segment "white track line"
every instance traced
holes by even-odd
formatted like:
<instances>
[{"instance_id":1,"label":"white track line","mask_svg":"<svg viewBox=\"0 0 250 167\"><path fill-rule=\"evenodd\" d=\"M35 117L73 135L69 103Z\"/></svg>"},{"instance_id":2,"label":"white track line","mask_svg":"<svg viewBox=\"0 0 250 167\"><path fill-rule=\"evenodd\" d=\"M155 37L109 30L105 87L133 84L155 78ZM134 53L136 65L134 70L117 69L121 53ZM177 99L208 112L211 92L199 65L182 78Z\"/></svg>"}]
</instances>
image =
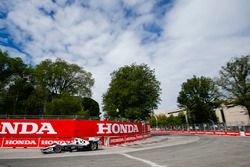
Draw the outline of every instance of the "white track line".
<instances>
[{"instance_id":1,"label":"white track line","mask_svg":"<svg viewBox=\"0 0 250 167\"><path fill-rule=\"evenodd\" d=\"M159 165L151 161L147 160L132 156L128 154L122 153L124 154L120 154L128 158L140 161L153 167L167 167L165 166Z\"/></svg>"}]
</instances>

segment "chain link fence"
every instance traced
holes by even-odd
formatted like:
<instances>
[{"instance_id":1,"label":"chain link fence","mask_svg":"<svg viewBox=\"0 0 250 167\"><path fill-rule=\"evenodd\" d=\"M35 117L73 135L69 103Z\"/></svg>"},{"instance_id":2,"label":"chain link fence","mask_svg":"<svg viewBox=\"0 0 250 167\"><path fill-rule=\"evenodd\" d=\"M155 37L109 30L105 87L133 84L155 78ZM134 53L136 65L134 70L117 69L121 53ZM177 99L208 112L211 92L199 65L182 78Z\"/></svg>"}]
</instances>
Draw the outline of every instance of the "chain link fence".
<instances>
[{"instance_id":1,"label":"chain link fence","mask_svg":"<svg viewBox=\"0 0 250 167\"><path fill-rule=\"evenodd\" d=\"M157 125L152 126L152 129L167 130L191 131L220 131L237 132L243 131L248 132L250 132L250 126L248 125L229 125L221 123L222 124L209 124L203 123L205 124L199 124L185 125L187 124L179 125L173 125L155 126Z\"/></svg>"}]
</instances>

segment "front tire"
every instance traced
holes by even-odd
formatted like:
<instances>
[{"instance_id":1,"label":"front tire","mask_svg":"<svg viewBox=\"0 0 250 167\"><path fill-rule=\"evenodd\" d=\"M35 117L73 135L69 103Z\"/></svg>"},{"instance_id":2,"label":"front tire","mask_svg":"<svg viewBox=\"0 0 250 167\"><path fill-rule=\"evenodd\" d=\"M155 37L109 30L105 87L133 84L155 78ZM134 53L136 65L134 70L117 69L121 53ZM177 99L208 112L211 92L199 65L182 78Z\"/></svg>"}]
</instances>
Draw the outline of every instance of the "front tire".
<instances>
[{"instance_id":1,"label":"front tire","mask_svg":"<svg viewBox=\"0 0 250 167\"><path fill-rule=\"evenodd\" d=\"M56 145L54 148L54 152L56 153L60 153L62 151L62 147L60 145Z\"/></svg>"}]
</instances>

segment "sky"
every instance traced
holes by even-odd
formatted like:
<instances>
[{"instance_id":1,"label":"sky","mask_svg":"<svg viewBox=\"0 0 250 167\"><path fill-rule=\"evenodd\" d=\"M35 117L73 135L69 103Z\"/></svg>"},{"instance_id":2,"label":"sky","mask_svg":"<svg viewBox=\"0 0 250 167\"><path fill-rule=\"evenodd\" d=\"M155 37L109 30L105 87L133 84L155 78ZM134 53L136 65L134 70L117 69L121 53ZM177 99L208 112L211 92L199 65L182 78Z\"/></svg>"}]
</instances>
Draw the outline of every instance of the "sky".
<instances>
[{"instance_id":1,"label":"sky","mask_svg":"<svg viewBox=\"0 0 250 167\"><path fill-rule=\"evenodd\" d=\"M13 57L21 57L25 63L34 66L46 59L54 60L60 58L70 63L77 64L87 71L92 73L95 83L92 96L102 107L102 95L106 92L111 80L110 73L125 65L147 63L150 68L155 70L156 77L161 83L162 92L161 97L162 101L157 111L166 111L177 108L177 98L183 82L194 76L204 76L213 78L217 76L222 66L235 57L250 54L250 0L244 0L122 0L9 0L0 0L0 49L7 52Z\"/></svg>"}]
</instances>

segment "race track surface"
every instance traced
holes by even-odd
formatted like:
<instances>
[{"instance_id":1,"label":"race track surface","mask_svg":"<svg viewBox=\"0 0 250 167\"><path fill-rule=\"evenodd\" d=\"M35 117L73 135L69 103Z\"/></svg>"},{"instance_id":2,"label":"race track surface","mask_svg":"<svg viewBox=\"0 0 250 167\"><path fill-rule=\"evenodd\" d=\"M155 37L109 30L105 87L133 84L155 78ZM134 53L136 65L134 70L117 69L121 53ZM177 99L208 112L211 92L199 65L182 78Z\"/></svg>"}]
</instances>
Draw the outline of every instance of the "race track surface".
<instances>
[{"instance_id":1,"label":"race track surface","mask_svg":"<svg viewBox=\"0 0 250 167\"><path fill-rule=\"evenodd\" d=\"M30 149L0 150L0 167L57 167L67 167L71 166L78 167L94 167L98 166L107 167L145 167L149 166L160 167L218 167L250 167L250 137L233 137L211 136L166 136L157 138L161 141L155 143L153 139L149 142L144 142L106 148L96 151L90 151L67 153L44 155L40 153L38 149Z\"/></svg>"}]
</instances>

